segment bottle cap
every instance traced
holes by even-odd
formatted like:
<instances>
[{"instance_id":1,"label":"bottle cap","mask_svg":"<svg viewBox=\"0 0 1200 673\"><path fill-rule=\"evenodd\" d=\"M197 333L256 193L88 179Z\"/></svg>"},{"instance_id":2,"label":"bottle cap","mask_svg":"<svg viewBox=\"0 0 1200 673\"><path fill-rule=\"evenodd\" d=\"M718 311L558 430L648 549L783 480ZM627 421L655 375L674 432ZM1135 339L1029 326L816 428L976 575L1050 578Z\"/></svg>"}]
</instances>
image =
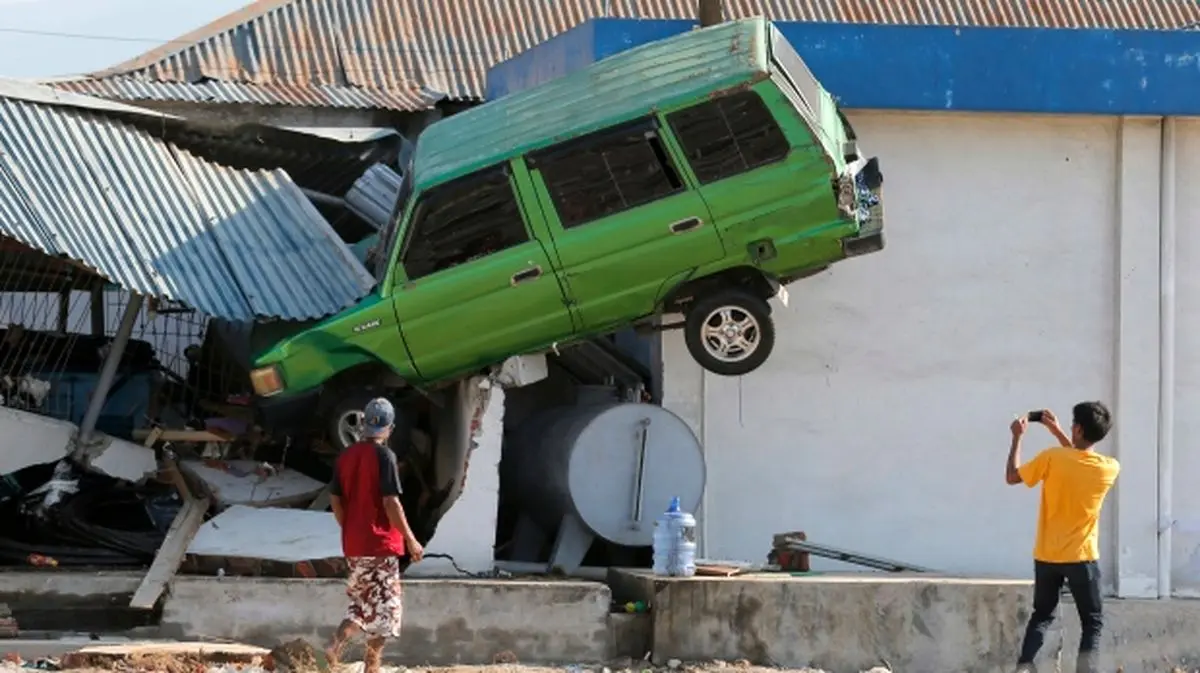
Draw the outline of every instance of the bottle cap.
<instances>
[{"instance_id":1,"label":"bottle cap","mask_svg":"<svg viewBox=\"0 0 1200 673\"><path fill-rule=\"evenodd\" d=\"M674 513L680 512L680 500L678 496L671 499L667 512Z\"/></svg>"}]
</instances>

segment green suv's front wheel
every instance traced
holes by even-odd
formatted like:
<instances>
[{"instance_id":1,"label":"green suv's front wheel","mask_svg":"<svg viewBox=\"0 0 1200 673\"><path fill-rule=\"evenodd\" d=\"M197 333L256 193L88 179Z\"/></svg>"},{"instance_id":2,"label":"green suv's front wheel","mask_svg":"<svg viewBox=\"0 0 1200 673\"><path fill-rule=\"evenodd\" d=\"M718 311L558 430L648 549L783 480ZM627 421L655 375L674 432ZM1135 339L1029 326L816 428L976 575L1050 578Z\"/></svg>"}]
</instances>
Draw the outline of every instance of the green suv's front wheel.
<instances>
[{"instance_id":1,"label":"green suv's front wheel","mask_svg":"<svg viewBox=\"0 0 1200 673\"><path fill-rule=\"evenodd\" d=\"M696 300L688 311L684 330L686 344L693 358L705 369L726 376L740 376L755 370L767 360L774 346L775 332L767 301L743 289L727 288Z\"/></svg>"}]
</instances>

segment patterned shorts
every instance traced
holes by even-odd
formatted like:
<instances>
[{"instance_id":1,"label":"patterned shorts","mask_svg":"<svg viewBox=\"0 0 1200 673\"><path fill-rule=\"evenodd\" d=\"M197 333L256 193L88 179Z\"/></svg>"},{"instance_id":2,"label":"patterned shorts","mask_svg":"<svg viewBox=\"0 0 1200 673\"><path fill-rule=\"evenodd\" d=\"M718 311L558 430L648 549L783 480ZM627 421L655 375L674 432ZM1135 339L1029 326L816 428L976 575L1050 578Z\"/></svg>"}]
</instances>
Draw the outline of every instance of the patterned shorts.
<instances>
[{"instance_id":1,"label":"patterned shorts","mask_svg":"<svg viewBox=\"0 0 1200 673\"><path fill-rule=\"evenodd\" d=\"M396 557L347 557L348 571L347 593L350 602L345 618L360 627L368 637L396 637L400 634L403 610L400 559Z\"/></svg>"}]
</instances>

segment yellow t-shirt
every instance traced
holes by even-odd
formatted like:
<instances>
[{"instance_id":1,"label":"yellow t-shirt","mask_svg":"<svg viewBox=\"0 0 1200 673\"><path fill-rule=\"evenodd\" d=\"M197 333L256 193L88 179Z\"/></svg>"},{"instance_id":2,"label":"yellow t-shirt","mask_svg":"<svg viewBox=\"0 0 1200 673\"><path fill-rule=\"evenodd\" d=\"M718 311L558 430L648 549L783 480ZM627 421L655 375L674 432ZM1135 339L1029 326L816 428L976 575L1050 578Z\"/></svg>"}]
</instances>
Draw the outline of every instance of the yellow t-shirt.
<instances>
[{"instance_id":1,"label":"yellow t-shirt","mask_svg":"<svg viewBox=\"0 0 1200 673\"><path fill-rule=\"evenodd\" d=\"M1099 556L1098 538L1100 513L1104 498L1118 476L1120 465L1116 459L1088 450L1082 450L1071 447L1053 447L1042 452L1019 468L1020 479L1030 488L1042 484L1034 559L1041 562L1066 563L1097 560Z\"/></svg>"}]
</instances>

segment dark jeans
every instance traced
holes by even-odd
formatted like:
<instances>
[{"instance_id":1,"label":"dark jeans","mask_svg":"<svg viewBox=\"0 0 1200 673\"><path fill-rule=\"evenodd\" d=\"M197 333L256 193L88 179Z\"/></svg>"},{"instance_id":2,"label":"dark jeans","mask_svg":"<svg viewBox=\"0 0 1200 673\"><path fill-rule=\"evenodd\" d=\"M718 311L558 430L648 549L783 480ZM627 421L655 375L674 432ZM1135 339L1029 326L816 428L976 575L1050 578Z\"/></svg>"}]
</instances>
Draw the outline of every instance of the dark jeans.
<instances>
[{"instance_id":1,"label":"dark jeans","mask_svg":"<svg viewBox=\"0 0 1200 673\"><path fill-rule=\"evenodd\" d=\"M1077 607L1082 627L1080 646L1081 660L1094 660L1094 654L1098 648L1102 624L1102 600L1100 590L1100 570L1097 561L1070 563L1048 563L1037 561L1035 565L1035 581L1033 611L1027 627L1019 660L1020 665L1031 663L1042 646L1047 628L1053 623L1064 583L1068 587Z\"/></svg>"}]
</instances>

